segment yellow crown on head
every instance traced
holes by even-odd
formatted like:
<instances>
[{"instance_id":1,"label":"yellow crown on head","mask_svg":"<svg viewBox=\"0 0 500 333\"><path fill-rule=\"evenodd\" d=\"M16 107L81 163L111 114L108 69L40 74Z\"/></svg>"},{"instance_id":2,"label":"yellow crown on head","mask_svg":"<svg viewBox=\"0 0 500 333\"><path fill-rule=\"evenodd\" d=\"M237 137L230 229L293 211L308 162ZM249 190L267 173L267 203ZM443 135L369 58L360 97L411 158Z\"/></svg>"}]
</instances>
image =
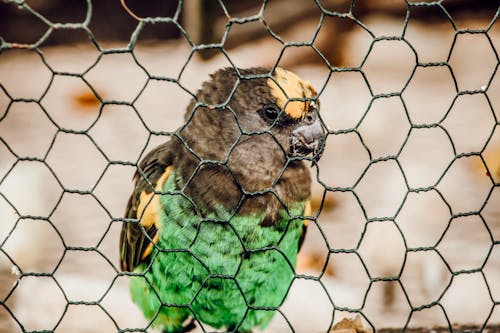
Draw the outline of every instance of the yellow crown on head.
<instances>
[{"instance_id":1,"label":"yellow crown on head","mask_svg":"<svg viewBox=\"0 0 500 333\"><path fill-rule=\"evenodd\" d=\"M303 118L309 110L310 102L308 101L289 101L289 99L296 98L313 98L318 94L310 82L299 78L296 74L278 67L274 72L273 76L274 80L269 78L267 84L271 87L271 93L277 100L277 105L281 108L285 108L284 110L291 118L296 119Z\"/></svg>"}]
</instances>

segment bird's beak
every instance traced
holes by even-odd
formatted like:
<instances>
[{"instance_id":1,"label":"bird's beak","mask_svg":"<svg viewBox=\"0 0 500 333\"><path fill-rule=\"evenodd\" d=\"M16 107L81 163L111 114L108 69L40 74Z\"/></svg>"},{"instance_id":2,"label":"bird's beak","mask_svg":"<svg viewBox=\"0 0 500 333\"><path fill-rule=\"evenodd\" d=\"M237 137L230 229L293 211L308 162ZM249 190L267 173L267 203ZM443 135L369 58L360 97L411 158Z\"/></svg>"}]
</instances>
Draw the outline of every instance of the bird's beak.
<instances>
[{"instance_id":1,"label":"bird's beak","mask_svg":"<svg viewBox=\"0 0 500 333\"><path fill-rule=\"evenodd\" d=\"M323 151L326 137L325 131L316 113L311 112L302 120L292 132L291 139L291 150L292 156L305 156L312 154L312 159L318 161Z\"/></svg>"}]
</instances>

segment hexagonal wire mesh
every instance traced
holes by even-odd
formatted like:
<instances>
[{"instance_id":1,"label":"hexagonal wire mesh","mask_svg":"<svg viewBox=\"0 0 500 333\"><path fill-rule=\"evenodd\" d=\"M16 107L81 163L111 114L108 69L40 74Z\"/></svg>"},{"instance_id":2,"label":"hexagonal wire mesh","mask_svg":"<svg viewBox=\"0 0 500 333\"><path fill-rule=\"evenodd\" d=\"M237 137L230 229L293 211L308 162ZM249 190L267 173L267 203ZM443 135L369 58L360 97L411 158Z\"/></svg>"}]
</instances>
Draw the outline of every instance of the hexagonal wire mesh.
<instances>
[{"instance_id":1,"label":"hexagonal wire mesh","mask_svg":"<svg viewBox=\"0 0 500 333\"><path fill-rule=\"evenodd\" d=\"M172 136L182 140L180 131L191 122L192 114L179 129L165 130L159 119L140 110L171 107L181 101L162 100L167 85L196 100L195 92L182 81L196 53L214 49L238 74L237 86L241 80L270 77L289 49L309 48L327 70L317 97L337 102L328 92L337 81L348 86L341 91L354 101L365 93L369 102L339 111L359 112L350 123L348 114L333 124L325 106L320 112L323 124L329 131L323 160L312 165L316 181L316 208L312 216L297 216L310 220L310 244L305 246L306 256L293 273L293 282L288 286L287 299L282 307L254 306L242 295L247 315L250 310L277 311L276 319L269 331L314 332L331 330L344 317L359 314L368 330L394 326L406 331L416 325L440 325L447 331L464 316L475 329L482 329L498 320L498 279L499 265L498 210L500 169L494 158L499 122L492 98L499 98L493 87L500 59L491 32L499 17L499 9L484 29L461 29L447 9L445 0L422 2L406 1L401 34L379 35L357 17L355 0L348 2L345 11L328 10L321 1L313 1L319 18L312 33L305 41L287 41L271 29L264 14L269 2L265 0L252 16L232 17L222 0L213 2L223 13L226 21L220 43L195 44L181 23L182 0L171 17L139 17L125 8L138 22L127 47L102 48L89 27L93 13L91 0L86 0L86 17L79 23L55 23L23 1L3 0L43 22L48 30L32 45L0 40L0 55L24 49L40 66L31 76L17 77L22 83L12 87L0 76L2 165L0 172L0 195L7 222L0 239L0 263L16 274L11 288L8 276L0 300L2 312L13 331L81 331L83 312L72 313L73 308L93 308L88 321L108 320L117 332L148 331L161 309L142 326L129 323L125 317L142 316L126 305L128 294L120 282L137 273L120 272L117 262L118 255L102 244L117 242L115 229L123 223L139 223L121 216L125 203L113 196L124 198L132 191L124 185L133 170L146 177L138 162L154 143ZM243 76L226 46L229 34L238 26L261 23L269 37L280 45L278 54L268 74ZM145 28L160 24L173 24L190 46L183 62L175 75L158 75L137 54L137 41ZM324 24L331 19L340 19L368 34L369 44L358 64L348 67L334 66L315 43ZM452 29L452 39L443 61L422 61L420 46L409 37L412 14L422 8L436 9ZM83 30L99 55L81 70L59 69L49 58L55 54L41 48L55 31ZM382 46L403 47L411 60L400 84L384 84L369 73L379 65L370 66ZM460 73L454 63L462 61L458 50L470 50L469 38L481 39L492 59L489 72L479 85L463 83L470 73ZM84 91L79 102L101 104L97 116L81 114L69 120L62 115L60 89L77 86ZM67 233L75 213L104 221L105 231L100 235L92 226ZM95 255L94 264L105 282L89 280L80 268L79 256ZM436 106L427 100L425 85L436 79L439 96L449 94L448 101ZM453 127L457 124L479 123L474 136ZM107 85L122 85L137 85L134 94L110 90ZM215 276L231 280L242 291L235 274L207 274L204 283ZM213 107L197 100L195 106L229 110L236 117L227 102ZM54 321L35 320L36 312L49 312L56 317ZM467 303L474 293L483 295L477 308ZM23 84L41 87L40 92L23 94ZM361 153L361 166L342 160ZM192 305L203 286L190 301L182 305L197 317ZM42 270L35 266L46 257L56 257ZM357 227L335 226L336 219L346 219ZM478 253L479 260L460 260L467 252ZM181 249L203 264L203 260L191 248ZM344 75L356 75L358 84L339 79ZM104 68L110 81L92 75ZM197 169L208 163L228 164L228 157L222 163L201 159ZM481 170L478 178L466 178L473 168ZM32 132L20 134L27 127L51 128ZM337 235L348 232L354 241L341 240ZM337 210L358 210L347 218ZM432 313L434 320L420 320L421 314ZM195 318L200 331L212 330ZM414 101L428 113L414 112ZM115 120L127 127L113 130ZM467 276L474 276L477 283L472 288ZM466 308L467 314L456 311L456 304ZM53 243L48 255L43 249L46 243ZM61 273L68 266L74 277ZM339 175L330 180L328 168ZM466 110L456 105L467 99ZM81 176L78 166L92 175ZM64 305L56 311L51 307L58 302ZM121 143L127 143L122 150L112 150ZM446 81L452 89L440 90ZM181 114L182 108L175 105L174 113ZM177 52L173 47L161 56ZM291 268L296 266L282 253ZM357 151L348 142L356 141ZM327 212L333 199L333 212ZM246 243L235 233L244 248ZM281 252L279 245L270 248ZM141 139L134 143L130 136ZM251 134L271 133L267 130ZM317 248L325 249L319 256Z\"/></svg>"}]
</instances>

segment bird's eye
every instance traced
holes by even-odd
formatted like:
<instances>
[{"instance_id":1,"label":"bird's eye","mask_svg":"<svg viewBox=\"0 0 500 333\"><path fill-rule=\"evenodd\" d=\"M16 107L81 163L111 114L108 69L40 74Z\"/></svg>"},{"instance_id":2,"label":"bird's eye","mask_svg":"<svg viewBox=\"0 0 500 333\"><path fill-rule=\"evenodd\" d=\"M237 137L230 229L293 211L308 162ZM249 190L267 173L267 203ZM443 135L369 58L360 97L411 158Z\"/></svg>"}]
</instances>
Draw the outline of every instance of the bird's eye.
<instances>
[{"instance_id":1,"label":"bird's eye","mask_svg":"<svg viewBox=\"0 0 500 333\"><path fill-rule=\"evenodd\" d=\"M265 107L261 109L261 115L267 120L271 120L269 121L275 120L278 116L280 112L280 109L275 105L266 105Z\"/></svg>"}]
</instances>

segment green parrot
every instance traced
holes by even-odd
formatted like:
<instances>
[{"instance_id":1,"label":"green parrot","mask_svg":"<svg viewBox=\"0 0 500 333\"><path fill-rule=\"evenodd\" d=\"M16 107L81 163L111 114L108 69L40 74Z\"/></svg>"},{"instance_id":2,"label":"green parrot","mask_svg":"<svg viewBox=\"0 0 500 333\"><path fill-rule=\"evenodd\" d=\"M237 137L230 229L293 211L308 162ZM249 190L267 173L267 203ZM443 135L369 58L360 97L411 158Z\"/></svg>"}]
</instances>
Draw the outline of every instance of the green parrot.
<instances>
[{"instance_id":1,"label":"green parrot","mask_svg":"<svg viewBox=\"0 0 500 333\"><path fill-rule=\"evenodd\" d=\"M307 225L305 217L310 215L311 176L303 160L319 160L325 141L325 132L318 115L317 93L309 82L302 80L292 72L279 68L272 70L261 68L241 69L225 68L217 71L204 83L187 109L185 123L168 141L149 152L141 162L135 175L135 188L128 203L120 237L121 269L131 276L130 287L132 298L153 326L166 333L187 332L194 328L196 323L234 332L251 332L254 327L265 328L284 300L293 280L297 256Z\"/></svg>"}]
</instances>

